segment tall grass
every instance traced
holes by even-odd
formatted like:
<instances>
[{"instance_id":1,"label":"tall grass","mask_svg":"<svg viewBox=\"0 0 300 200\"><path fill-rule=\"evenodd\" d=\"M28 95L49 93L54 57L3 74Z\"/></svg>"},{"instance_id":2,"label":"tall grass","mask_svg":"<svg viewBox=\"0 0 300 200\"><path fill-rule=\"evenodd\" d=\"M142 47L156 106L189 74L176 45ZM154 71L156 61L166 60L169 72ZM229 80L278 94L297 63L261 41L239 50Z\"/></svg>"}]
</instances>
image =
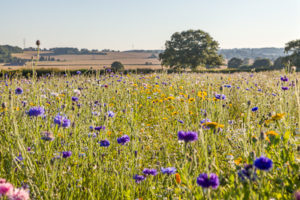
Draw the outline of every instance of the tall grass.
<instances>
[{"instance_id":1,"label":"tall grass","mask_svg":"<svg viewBox=\"0 0 300 200\"><path fill-rule=\"evenodd\" d=\"M299 155L297 151L299 132L299 73L288 74L289 82L280 82L280 72L265 72L263 73L209 74L158 74L140 75L132 74L124 75L106 74L54 76L44 76L34 79L16 75L11 81L3 75L0 87L1 95L0 102L2 106L0 116L0 177L19 187L29 185L31 199L210 199L291 199L295 191L300 188L299 177ZM273 168L266 172L256 169L256 180L242 180L238 174L245 164L252 164L254 160L263 155L273 160ZM220 186L216 189L204 189L197 185L196 180L200 173L215 173L219 176ZM187 144L178 141L177 134L180 130L198 132L198 140ZM141 175L144 168L156 168L159 172L157 176L149 176L140 183L135 183L133 176L137 174ZM53 120L57 114L65 114L71 121L71 126L67 128L58 127ZM225 125L222 129L205 129L200 123L204 118ZM174 175L167 175L160 172L161 167L175 167L181 179L181 183L177 183ZM34 106L44 106L45 116L29 117L27 111ZM40 138L43 131L53 132L54 141L45 141ZM130 142L125 145L118 144L116 139L126 134L130 136ZM266 123L275 113L285 113L283 119ZM110 147L100 147L99 141L107 138L110 142ZM106 126L105 130L98 131L90 130L90 126ZM215 100L215 94L226 94L226 100ZM62 151L72 151L72 157L62 158ZM13 92L19 86L25 91L20 96ZM113 111L116 115L112 118L107 116L107 111ZM276 131L277 136L265 135L269 131ZM79 101L75 102L71 100L72 96L79 96ZM251 108L258 106L258 111L252 113ZM21 162L16 159L19 154L24 158ZM289 90L283 91L281 86L288 86ZM223 85L231 85L230 88Z\"/></svg>"}]
</instances>

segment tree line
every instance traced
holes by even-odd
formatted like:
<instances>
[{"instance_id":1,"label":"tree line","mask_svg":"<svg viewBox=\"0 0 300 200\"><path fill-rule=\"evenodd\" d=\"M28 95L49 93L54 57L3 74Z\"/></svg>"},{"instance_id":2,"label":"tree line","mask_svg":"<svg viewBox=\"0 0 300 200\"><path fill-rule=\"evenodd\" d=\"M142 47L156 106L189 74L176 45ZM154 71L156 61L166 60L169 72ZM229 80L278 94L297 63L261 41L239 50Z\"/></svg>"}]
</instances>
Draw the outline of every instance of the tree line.
<instances>
[{"instance_id":1,"label":"tree line","mask_svg":"<svg viewBox=\"0 0 300 200\"><path fill-rule=\"evenodd\" d=\"M170 68L179 69L187 69L196 70L200 67L212 68L216 68L222 65L226 65L225 60L223 56L219 54L219 43L211 37L208 33L201 30L186 30L188 31L177 32L172 35L170 40L166 41L165 46L165 51L159 54L159 58L162 65ZM249 65L249 57L243 60L240 58L234 57L229 60L228 65L229 68L242 68L246 69L259 68L271 68L280 69L289 66L295 66L300 69L300 40L289 41L285 46L284 51L285 55L276 59L273 65L270 59L266 58L260 58L256 59L252 65Z\"/></svg>"}]
</instances>

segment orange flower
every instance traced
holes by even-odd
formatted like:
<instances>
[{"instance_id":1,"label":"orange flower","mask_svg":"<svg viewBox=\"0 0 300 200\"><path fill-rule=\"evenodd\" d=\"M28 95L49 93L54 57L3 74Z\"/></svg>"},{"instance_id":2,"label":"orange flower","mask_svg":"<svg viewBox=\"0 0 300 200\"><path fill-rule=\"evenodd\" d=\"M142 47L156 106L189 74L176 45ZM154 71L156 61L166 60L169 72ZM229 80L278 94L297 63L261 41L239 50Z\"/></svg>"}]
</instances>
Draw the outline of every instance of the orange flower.
<instances>
[{"instance_id":1,"label":"orange flower","mask_svg":"<svg viewBox=\"0 0 300 200\"><path fill-rule=\"evenodd\" d=\"M211 128L222 128L225 126L223 124L219 124L216 122L206 122L202 124L203 126Z\"/></svg>"},{"instance_id":2,"label":"orange flower","mask_svg":"<svg viewBox=\"0 0 300 200\"><path fill-rule=\"evenodd\" d=\"M276 120L274 121L282 119L284 117L285 113L278 113L272 116L272 120Z\"/></svg>"},{"instance_id":3,"label":"orange flower","mask_svg":"<svg viewBox=\"0 0 300 200\"><path fill-rule=\"evenodd\" d=\"M176 181L179 185L181 182L181 178L179 173L176 173L175 176Z\"/></svg>"}]
</instances>

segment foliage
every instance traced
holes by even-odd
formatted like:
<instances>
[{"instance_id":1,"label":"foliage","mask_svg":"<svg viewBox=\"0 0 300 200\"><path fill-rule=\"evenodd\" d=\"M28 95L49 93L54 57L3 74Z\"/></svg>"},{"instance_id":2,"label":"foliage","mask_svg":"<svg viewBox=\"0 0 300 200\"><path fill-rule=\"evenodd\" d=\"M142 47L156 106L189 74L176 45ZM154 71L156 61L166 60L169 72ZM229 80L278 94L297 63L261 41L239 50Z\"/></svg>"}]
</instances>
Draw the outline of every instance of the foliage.
<instances>
[{"instance_id":1,"label":"foliage","mask_svg":"<svg viewBox=\"0 0 300 200\"><path fill-rule=\"evenodd\" d=\"M11 54L14 53L21 53L23 52L21 48L17 47L15 47L8 45L0 45L0 63L9 63L13 65L23 65L28 60L12 57Z\"/></svg>"},{"instance_id":2,"label":"foliage","mask_svg":"<svg viewBox=\"0 0 300 200\"><path fill-rule=\"evenodd\" d=\"M243 60L239 58L233 57L235 58L231 58L228 62L228 68L238 68L243 64Z\"/></svg>"},{"instance_id":3,"label":"foliage","mask_svg":"<svg viewBox=\"0 0 300 200\"><path fill-rule=\"evenodd\" d=\"M124 70L124 66L121 62L117 61L116 61L111 64L111 69L115 71L120 71Z\"/></svg>"},{"instance_id":4,"label":"foliage","mask_svg":"<svg viewBox=\"0 0 300 200\"><path fill-rule=\"evenodd\" d=\"M292 66L297 66L295 67L300 68L300 40L295 40L288 42L285 46L285 51L286 53L290 53L291 51L291 54L290 55L286 57L288 61L289 60L290 61Z\"/></svg>"},{"instance_id":5,"label":"foliage","mask_svg":"<svg viewBox=\"0 0 300 200\"><path fill-rule=\"evenodd\" d=\"M255 68L260 68L264 67L269 68L272 64L270 60L266 58L259 58L261 59L256 59L253 64L252 67Z\"/></svg>"},{"instance_id":6,"label":"foliage","mask_svg":"<svg viewBox=\"0 0 300 200\"><path fill-rule=\"evenodd\" d=\"M221 65L223 60L221 56L217 54L217 52L219 45L209 34L201 30L189 30L181 32L182 33L177 32L172 35L170 41L166 41L165 45L166 47L165 51L158 56L161 61L162 65L169 66L172 68L181 68L185 69L187 68L196 69L199 65L205 66L209 65L210 66L217 66Z\"/></svg>"},{"instance_id":7,"label":"foliage","mask_svg":"<svg viewBox=\"0 0 300 200\"><path fill-rule=\"evenodd\" d=\"M89 50L84 48L80 50L78 48L66 47L63 47L59 48L52 48L48 50L52 51L54 55L66 55L70 54L83 55L90 55L88 54L95 55L106 55L106 53L98 51L99 50Z\"/></svg>"}]
</instances>

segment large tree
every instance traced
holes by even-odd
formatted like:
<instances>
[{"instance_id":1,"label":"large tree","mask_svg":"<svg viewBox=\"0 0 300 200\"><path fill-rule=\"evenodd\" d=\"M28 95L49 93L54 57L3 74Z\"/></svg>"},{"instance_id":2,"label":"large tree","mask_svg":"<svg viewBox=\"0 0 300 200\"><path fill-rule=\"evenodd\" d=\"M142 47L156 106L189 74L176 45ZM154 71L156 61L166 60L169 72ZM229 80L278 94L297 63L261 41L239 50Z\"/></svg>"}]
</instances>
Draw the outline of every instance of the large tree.
<instances>
[{"instance_id":1,"label":"large tree","mask_svg":"<svg viewBox=\"0 0 300 200\"><path fill-rule=\"evenodd\" d=\"M228 68L236 68L240 67L243 63L243 60L239 58L234 57L232 58L228 61Z\"/></svg>"},{"instance_id":2,"label":"large tree","mask_svg":"<svg viewBox=\"0 0 300 200\"><path fill-rule=\"evenodd\" d=\"M166 50L158 56L161 61L162 65L169 66L172 68L187 68L196 69L199 65L206 66L218 66L222 64L223 60L222 56L218 54L219 45L217 41L213 40L213 38L207 33L201 30L187 30L189 31L184 31L180 33L178 31L171 36L171 40L165 42Z\"/></svg>"},{"instance_id":3,"label":"large tree","mask_svg":"<svg viewBox=\"0 0 300 200\"><path fill-rule=\"evenodd\" d=\"M285 52L287 53L291 53L290 55L286 57L286 61L287 60L291 62L291 65L296 66L298 68L300 68L300 38L299 40L295 40L288 42L285 46Z\"/></svg>"}]
</instances>

